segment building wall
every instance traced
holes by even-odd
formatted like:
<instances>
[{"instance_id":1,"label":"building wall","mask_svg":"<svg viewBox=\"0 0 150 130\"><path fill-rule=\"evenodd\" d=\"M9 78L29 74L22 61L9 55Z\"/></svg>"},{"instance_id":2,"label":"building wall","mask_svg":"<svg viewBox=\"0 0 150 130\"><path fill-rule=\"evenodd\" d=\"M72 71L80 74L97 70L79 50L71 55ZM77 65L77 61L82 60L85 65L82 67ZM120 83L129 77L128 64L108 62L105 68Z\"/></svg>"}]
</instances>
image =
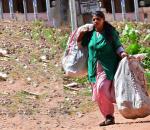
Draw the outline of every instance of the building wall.
<instances>
[{"instance_id":1,"label":"building wall","mask_svg":"<svg viewBox=\"0 0 150 130\"><path fill-rule=\"evenodd\" d=\"M125 0L126 10L126 12L133 12L134 10L134 4L133 0ZM112 12L111 7L111 0L101 0L102 2L103 7L106 9L106 12L111 13ZM114 0L115 5L115 9L116 13L121 13L121 4L120 0Z\"/></svg>"},{"instance_id":2,"label":"building wall","mask_svg":"<svg viewBox=\"0 0 150 130\"><path fill-rule=\"evenodd\" d=\"M23 1L21 0L13 0L14 9L14 13L15 12L23 13ZM45 12L46 10L46 4L45 0L37 0L38 10L38 12ZM8 0L2 0L3 5L3 9L4 13L8 13L9 11L9 4ZM27 11L30 13L34 12L33 11L33 5L32 0L26 0L27 4Z\"/></svg>"},{"instance_id":3,"label":"building wall","mask_svg":"<svg viewBox=\"0 0 150 130\"><path fill-rule=\"evenodd\" d=\"M68 1L70 0L56 0L56 7L51 8L51 19L50 23L56 27L63 25L68 25L69 27L70 19L69 6ZM40 19L47 20L46 7L46 0L37 0L39 16L37 17ZM77 9L77 17L78 26L82 25L84 23L89 23L91 19L91 15L89 14L81 14L80 8L80 4L79 7ZM133 0L125 0L126 2L126 11L128 14L127 19L131 20L135 20L134 13L134 4ZM22 0L13 0L14 2L14 12L21 12L15 15L19 15L16 17L22 17L22 19L24 19L24 15L20 13L23 13L23 5ZM110 0L101 0L103 4L103 7L106 8L107 12L109 12L109 14L105 14L109 17L107 17L108 21L110 21L114 18L112 18L111 9L111 4ZM27 2L28 13L29 20L33 20L34 18L33 11L33 7L32 0L26 0ZM117 20L122 20L121 13L121 9L120 0L114 0L117 14L116 13ZM147 18L149 22L150 20L150 9L147 10L148 6L145 10L144 8L144 13L143 12L143 8L140 9L140 17L143 22L144 20L144 16L143 14L147 14ZM8 0L2 0L3 4L4 13L10 13L9 12L9 6ZM7 18L10 19L10 18L9 14L7 14ZM82 1L80 0L76 0L77 5L79 1ZM6 14L5 14L4 18L6 18ZM130 15L131 14L133 15Z\"/></svg>"}]
</instances>

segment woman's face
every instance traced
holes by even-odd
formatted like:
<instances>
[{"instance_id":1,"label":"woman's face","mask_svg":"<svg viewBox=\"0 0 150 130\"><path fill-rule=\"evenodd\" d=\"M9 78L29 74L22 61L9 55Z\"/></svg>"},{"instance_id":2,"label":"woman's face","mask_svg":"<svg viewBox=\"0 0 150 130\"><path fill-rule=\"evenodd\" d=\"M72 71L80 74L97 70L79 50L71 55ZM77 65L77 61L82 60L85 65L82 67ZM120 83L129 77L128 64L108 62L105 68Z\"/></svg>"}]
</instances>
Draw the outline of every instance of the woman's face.
<instances>
[{"instance_id":1,"label":"woman's face","mask_svg":"<svg viewBox=\"0 0 150 130\"><path fill-rule=\"evenodd\" d=\"M104 24L104 19L100 17L94 15L92 19L94 25L96 29L102 29Z\"/></svg>"}]
</instances>

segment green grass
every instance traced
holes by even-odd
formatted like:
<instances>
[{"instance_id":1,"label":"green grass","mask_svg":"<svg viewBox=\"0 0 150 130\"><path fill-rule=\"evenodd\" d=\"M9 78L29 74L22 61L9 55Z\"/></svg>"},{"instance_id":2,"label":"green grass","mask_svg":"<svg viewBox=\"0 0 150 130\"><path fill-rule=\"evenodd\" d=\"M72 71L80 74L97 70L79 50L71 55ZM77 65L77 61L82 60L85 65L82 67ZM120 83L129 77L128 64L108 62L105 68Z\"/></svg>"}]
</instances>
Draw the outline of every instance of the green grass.
<instances>
[{"instance_id":1,"label":"green grass","mask_svg":"<svg viewBox=\"0 0 150 130\"><path fill-rule=\"evenodd\" d=\"M150 72L146 72L145 74L146 76L148 87L149 92L150 90Z\"/></svg>"},{"instance_id":2,"label":"green grass","mask_svg":"<svg viewBox=\"0 0 150 130\"><path fill-rule=\"evenodd\" d=\"M90 86L88 87L87 87L83 89L81 89L78 93L78 95L83 96L92 96L92 90Z\"/></svg>"}]
</instances>

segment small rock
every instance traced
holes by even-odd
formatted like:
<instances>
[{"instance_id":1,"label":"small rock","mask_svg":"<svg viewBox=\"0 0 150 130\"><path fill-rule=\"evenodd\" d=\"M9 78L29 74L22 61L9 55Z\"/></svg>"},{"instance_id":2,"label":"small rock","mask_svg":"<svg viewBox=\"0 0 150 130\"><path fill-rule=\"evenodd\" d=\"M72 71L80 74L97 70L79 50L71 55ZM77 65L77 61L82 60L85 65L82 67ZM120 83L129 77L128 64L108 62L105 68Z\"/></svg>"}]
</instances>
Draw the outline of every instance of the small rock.
<instances>
[{"instance_id":1,"label":"small rock","mask_svg":"<svg viewBox=\"0 0 150 130\"><path fill-rule=\"evenodd\" d=\"M47 67L47 63L43 63L43 66L46 67Z\"/></svg>"},{"instance_id":2,"label":"small rock","mask_svg":"<svg viewBox=\"0 0 150 130\"><path fill-rule=\"evenodd\" d=\"M28 69L26 68L29 66L25 65L23 67L24 69Z\"/></svg>"},{"instance_id":3,"label":"small rock","mask_svg":"<svg viewBox=\"0 0 150 130\"><path fill-rule=\"evenodd\" d=\"M74 82L71 83L63 86L68 87L74 87L78 85L78 83Z\"/></svg>"},{"instance_id":4,"label":"small rock","mask_svg":"<svg viewBox=\"0 0 150 130\"><path fill-rule=\"evenodd\" d=\"M14 84L15 82L15 80L11 79L9 79L9 82L10 84Z\"/></svg>"},{"instance_id":5,"label":"small rock","mask_svg":"<svg viewBox=\"0 0 150 130\"><path fill-rule=\"evenodd\" d=\"M48 58L49 59L47 55L43 55L40 57L40 61L45 62L47 62Z\"/></svg>"},{"instance_id":6,"label":"small rock","mask_svg":"<svg viewBox=\"0 0 150 130\"><path fill-rule=\"evenodd\" d=\"M55 63L55 67L58 67L60 65L56 64Z\"/></svg>"},{"instance_id":7,"label":"small rock","mask_svg":"<svg viewBox=\"0 0 150 130\"><path fill-rule=\"evenodd\" d=\"M27 81L30 82L31 82L32 79L29 77L27 77Z\"/></svg>"},{"instance_id":8,"label":"small rock","mask_svg":"<svg viewBox=\"0 0 150 130\"><path fill-rule=\"evenodd\" d=\"M1 48L0 49L0 56L7 56L8 53L7 50L5 50Z\"/></svg>"},{"instance_id":9,"label":"small rock","mask_svg":"<svg viewBox=\"0 0 150 130\"><path fill-rule=\"evenodd\" d=\"M76 112L76 115L80 118L84 116L84 114L80 112Z\"/></svg>"},{"instance_id":10,"label":"small rock","mask_svg":"<svg viewBox=\"0 0 150 130\"><path fill-rule=\"evenodd\" d=\"M68 101L71 99L69 98L64 99L67 101Z\"/></svg>"},{"instance_id":11,"label":"small rock","mask_svg":"<svg viewBox=\"0 0 150 130\"><path fill-rule=\"evenodd\" d=\"M19 59L18 58L15 59L18 63Z\"/></svg>"},{"instance_id":12,"label":"small rock","mask_svg":"<svg viewBox=\"0 0 150 130\"><path fill-rule=\"evenodd\" d=\"M0 80L5 81L7 80L8 76L6 73L2 72L0 72Z\"/></svg>"},{"instance_id":13,"label":"small rock","mask_svg":"<svg viewBox=\"0 0 150 130\"><path fill-rule=\"evenodd\" d=\"M41 121L37 121L37 124L41 124Z\"/></svg>"},{"instance_id":14,"label":"small rock","mask_svg":"<svg viewBox=\"0 0 150 130\"><path fill-rule=\"evenodd\" d=\"M47 73L49 71L46 69L44 69L44 72Z\"/></svg>"},{"instance_id":15,"label":"small rock","mask_svg":"<svg viewBox=\"0 0 150 130\"><path fill-rule=\"evenodd\" d=\"M34 87L38 87L39 86L38 83L34 82L33 82L30 84Z\"/></svg>"}]
</instances>

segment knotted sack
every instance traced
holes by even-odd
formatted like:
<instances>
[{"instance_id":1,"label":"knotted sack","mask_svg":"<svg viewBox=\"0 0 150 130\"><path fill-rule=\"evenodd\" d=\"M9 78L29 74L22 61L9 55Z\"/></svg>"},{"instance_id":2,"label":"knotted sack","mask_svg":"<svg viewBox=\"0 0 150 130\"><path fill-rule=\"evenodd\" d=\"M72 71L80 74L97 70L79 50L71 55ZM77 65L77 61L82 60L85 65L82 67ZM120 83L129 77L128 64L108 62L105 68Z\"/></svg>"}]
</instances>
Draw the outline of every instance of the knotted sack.
<instances>
[{"instance_id":1,"label":"knotted sack","mask_svg":"<svg viewBox=\"0 0 150 130\"><path fill-rule=\"evenodd\" d=\"M115 93L116 99L116 103L119 111L122 115L124 117L128 119L133 119L146 117L146 116L150 115L150 99L148 95L146 90L147 88L146 84L146 80L144 76L144 70L141 66L139 60L133 56L129 58L123 58L120 63L114 78Z\"/></svg>"}]
</instances>

